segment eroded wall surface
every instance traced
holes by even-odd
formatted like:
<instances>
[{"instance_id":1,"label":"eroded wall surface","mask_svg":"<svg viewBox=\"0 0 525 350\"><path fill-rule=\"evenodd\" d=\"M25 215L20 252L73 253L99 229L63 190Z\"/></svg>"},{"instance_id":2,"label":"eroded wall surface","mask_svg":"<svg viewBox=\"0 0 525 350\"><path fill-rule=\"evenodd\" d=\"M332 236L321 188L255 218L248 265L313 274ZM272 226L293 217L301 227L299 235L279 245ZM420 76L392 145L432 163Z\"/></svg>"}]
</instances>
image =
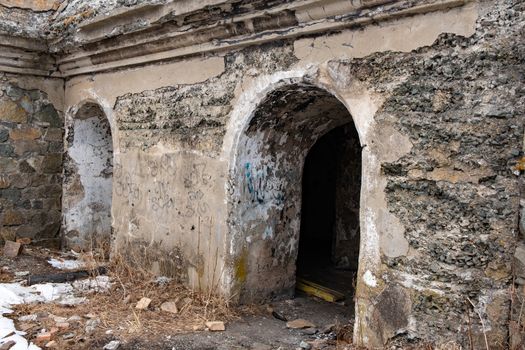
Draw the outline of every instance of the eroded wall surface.
<instances>
[{"instance_id":1,"label":"eroded wall surface","mask_svg":"<svg viewBox=\"0 0 525 350\"><path fill-rule=\"evenodd\" d=\"M260 154L276 157L265 159L278 169L297 169L300 154L277 146L275 153L265 150L265 136L248 128L258 106L284 85L310 84L328 89L345 105L355 121L363 148L363 171L360 210L361 246L357 296L356 342L378 346L396 340L428 340L444 343L451 340L468 346L468 318L476 341L482 341L485 331L492 346L506 342L512 255L517 229L518 205L518 181L511 167L517 161L523 138L523 46L519 39L523 32L523 4L515 0L467 6L463 9L401 20L382 26L386 37L400 35L416 23L422 39L411 42L412 48L392 40L378 46L370 41L365 53L351 51L353 36L362 40L367 30L269 44L224 54L224 70L202 81L185 85L174 83L165 86L117 96L113 119L118 130L113 215L118 245L139 247L147 264L161 273L176 276L195 286L219 286L224 290L263 296L290 289L293 284L293 260L267 254L272 248L294 244L294 234L278 239L258 223L268 218L262 214L249 208L260 204L249 191L245 161L261 160ZM294 179L279 185L261 179L260 188L265 199L272 198L264 212L278 208L279 190L294 193ZM441 34L448 29L427 28L425 24L453 22L448 28L458 34ZM466 296L484 319L485 330L479 322ZM298 225L297 213L289 212L291 228ZM260 276L275 276L265 286L260 284ZM293 136L292 130L276 128L272 130ZM321 42L328 48L314 54ZM289 165L279 152L293 160ZM245 130L253 136L241 138ZM113 100L101 93L101 99Z\"/></svg>"},{"instance_id":2,"label":"eroded wall surface","mask_svg":"<svg viewBox=\"0 0 525 350\"><path fill-rule=\"evenodd\" d=\"M67 150L64 168L65 180L63 184L64 188L63 210L64 224L64 246L78 250L109 247L112 232L111 225L112 186L113 170L113 152L112 137L109 122L103 110L98 105L91 103L86 103L77 110L71 110L66 121L66 144Z\"/></svg>"},{"instance_id":3,"label":"eroded wall surface","mask_svg":"<svg viewBox=\"0 0 525 350\"><path fill-rule=\"evenodd\" d=\"M54 94L48 95L45 91L61 90L62 86L61 81L22 77L10 75L0 75L0 228L1 238L5 240L13 240L27 236L37 242L60 244L59 237L61 218L63 129L62 113L58 111L60 100L53 101Z\"/></svg>"},{"instance_id":4,"label":"eroded wall surface","mask_svg":"<svg viewBox=\"0 0 525 350\"><path fill-rule=\"evenodd\" d=\"M323 134L343 122L354 121L363 153L358 223L340 223L359 227L361 237L356 298L355 343L373 347L406 342L431 341L440 344L456 342L464 347L484 348L483 333L495 349L506 343L510 306L511 267L518 226L519 194L517 166L523 144L524 84L524 4L517 0L491 1L455 2L424 15L415 10L408 16L401 8L393 21L371 14L364 28L340 27L329 34L324 30L336 22L297 24L309 34L304 36L274 29L317 14L307 9L289 11L268 21L240 21L216 34L226 39L208 42L211 29L200 37L185 37L199 55L181 58L177 40L157 40L146 58L134 47L111 52L112 39L84 47L60 64L69 77L64 90L47 88L43 80L17 79L21 91L2 80L2 136L2 212L3 232L34 228L41 218L55 225L60 196L61 136L50 140L57 107L56 100L65 99L64 113L76 111L87 102L99 105L112 134L96 132L104 120L68 115L68 156L64 180L66 193L63 203L74 214L64 221L73 244L85 244L82 220L67 226L87 210L104 208L104 227L108 228L109 187L115 244L113 254L122 254L162 275L172 276L196 288L217 290L237 301L258 301L289 294L293 289L300 216L301 168L308 149ZM74 48L75 39L102 40L109 19L88 20L92 15L83 0L58 9L51 30L68 32L53 48ZM111 154L105 151L93 168L88 166L95 156L75 138L113 147L113 174L107 170ZM249 33L275 28L264 36L239 43L227 33ZM15 13L41 20L49 15L2 8L2 17ZM97 201L83 202L88 187L105 189ZM207 25L233 9L220 7ZM190 24L205 12L178 19L184 24ZM104 179L104 185L82 182L82 177ZM178 20L174 13L152 16L160 20ZM167 49L177 61L155 53ZM103 73L82 75L96 65ZM20 180L15 175L23 170L29 175ZM140 66L149 59L165 62ZM44 109L50 120L37 119ZM24 141L28 151L14 147ZM108 7L118 7L121 2L110 1ZM7 23L13 35L18 27ZM105 10L100 1L96 9Z\"/></svg>"}]
</instances>

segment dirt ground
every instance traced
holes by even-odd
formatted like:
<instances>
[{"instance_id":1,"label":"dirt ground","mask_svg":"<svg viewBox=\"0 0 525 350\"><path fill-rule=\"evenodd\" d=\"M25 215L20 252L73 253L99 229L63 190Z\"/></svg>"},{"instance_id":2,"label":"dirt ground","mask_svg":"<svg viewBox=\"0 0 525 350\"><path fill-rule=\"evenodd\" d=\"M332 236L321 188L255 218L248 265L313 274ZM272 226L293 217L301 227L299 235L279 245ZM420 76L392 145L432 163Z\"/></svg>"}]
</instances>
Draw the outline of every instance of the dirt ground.
<instances>
[{"instance_id":1,"label":"dirt ground","mask_svg":"<svg viewBox=\"0 0 525 350\"><path fill-rule=\"evenodd\" d=\"M266 350L273 349L287 350L304 349L354 349L351 345L353 314L353 303L329 303L314 297L298 294L294 299L278 301L267 305L255 305L234 307L217 298L210 295L196 293L172 281L159 280L121 262L108 264L108 274L113 284L108 291L85 291L75 295L88 298L85 302L77 305L62 305L52 302L12 305L13 313L4 315L15 322L16 329L26 332L25 338L43 348L68 349L102 349L112 341L119 341L119 349L153 350L242 349ZM64 271L53 268L48 262L51 257L59 260L84 259L85 257L39 248L26 247L21 255L13 259L0 256L1 272L0 283L24 282L29 275L63 273ZM286 322L303 318L315 326L304 329L287 329ZM207 321L224 321L226 330L222 331L208 331L205 325ZM163 302L173 301L179 307L176 313L162 311ZM151 304L143 310L136 309L137 302L144 297L151 298ZM52 332L52 337L43 341L38 338L44 332Z\"/></svg>"},{"instance_id":2,"label":"dirt ground","mask_svg":"<svg viewBox=\"0 0 525 350\"><path fill-rule=\"evenodd\" d=\"M263 350L276 349L287 350L300 348L301 342L310 343L317 349L335 349L337 344L339 349L344 349L345 342L341 340L336 340L336 327L329 327L333 325L349 325L352 321L352 313L350 307L341 305L328 303L318 299L306 296L299 296L294 299L277 302L272 304L272 308L290 320L301 318L309 321L316 325L315 329L288 329L285 322L263 312L241 315L239 319L227 324L226 331L222 332L197 332L179 335L173 335L167 334L155 344L141 342L138 338L124 345L122 349L140 349L209 350L213 349L222 350L245 349Z\"/></svg>"}]
</instances>

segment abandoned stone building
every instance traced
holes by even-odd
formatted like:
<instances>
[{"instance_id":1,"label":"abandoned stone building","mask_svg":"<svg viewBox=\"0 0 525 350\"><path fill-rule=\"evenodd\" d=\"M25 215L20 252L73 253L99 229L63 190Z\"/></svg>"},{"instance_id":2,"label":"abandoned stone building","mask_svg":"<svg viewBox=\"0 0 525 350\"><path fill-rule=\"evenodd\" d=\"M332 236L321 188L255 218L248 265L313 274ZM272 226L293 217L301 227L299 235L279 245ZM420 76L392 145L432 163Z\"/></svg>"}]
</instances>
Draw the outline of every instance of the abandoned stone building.
<instances>
[{"instance_id":1,"label":"abandoned stone building","mask_svg":"<svg viewBox=\"0 0 525 350\"><path fill-rule=\"evenodd\" d=\"M132 256L157 274L176 278L194 288L215 291L239 303L257 303L293 295L297 274L336 274L341 284L354 285L355 316L354 343L379 348L396 338L423 340L439 344L455 341L467 348L469 336L477 348L505 348L519 341L525 279L524 210L525 4L522 0L133 0L0 0L0 230L4 241L26 236L41 244L59 244L66 249L87 250L110 245L112 254ZM467 318L466 309L473 309L480 319Z\"/></svg>"}]
</instances>

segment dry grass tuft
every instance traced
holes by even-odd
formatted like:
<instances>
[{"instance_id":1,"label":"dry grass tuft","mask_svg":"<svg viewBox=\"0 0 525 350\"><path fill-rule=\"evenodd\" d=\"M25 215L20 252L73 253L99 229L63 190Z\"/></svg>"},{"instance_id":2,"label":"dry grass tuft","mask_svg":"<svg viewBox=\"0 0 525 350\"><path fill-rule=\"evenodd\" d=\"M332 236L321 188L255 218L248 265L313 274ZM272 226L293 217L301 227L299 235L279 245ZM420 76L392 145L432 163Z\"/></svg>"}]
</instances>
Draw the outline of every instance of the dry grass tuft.
<instances>
[{"instance_id":1,"label":"dry grass tuft","mask_svg":"<svg viewBox=\"0 0 525 350\"><path fill-rule=\"evenodd\" d=\"M55 303L23 305L15 306L14 319L22 315L39 314L39 320L28 331L28 338L33 340L42 328L49 329L56 326L56 321L50 315L68 318L75 315L82 317L81 321L70 322L69 329L60 329L55 337L60 349L72 349L91 348L102 339L106 340L117 339L126 342L138 337L143 341L156 340L163 336L196 331L205 329L204 322L212 320L230 321L238 317L236 312L230 308L227 301L220 297L212 294L193 291L174 281L157 282L152 274L117 256L108 266L108 274L114 283L108 292L93 292L89 294L87 302L73 307L63 306ZM161 304L167 301L176 302L179 311L175 314L160 310ZM85 325L89 318L101 320L93 333L86 333ZM152 302L146 310L135 309L136 303L143 297L151 298ZM100 264L92 254L81 257L93 268ZM75 333L74 337L66 340L62 338L65 333ZM23 328L31 326L26 323Z\"/></svg>"}]
</instances>

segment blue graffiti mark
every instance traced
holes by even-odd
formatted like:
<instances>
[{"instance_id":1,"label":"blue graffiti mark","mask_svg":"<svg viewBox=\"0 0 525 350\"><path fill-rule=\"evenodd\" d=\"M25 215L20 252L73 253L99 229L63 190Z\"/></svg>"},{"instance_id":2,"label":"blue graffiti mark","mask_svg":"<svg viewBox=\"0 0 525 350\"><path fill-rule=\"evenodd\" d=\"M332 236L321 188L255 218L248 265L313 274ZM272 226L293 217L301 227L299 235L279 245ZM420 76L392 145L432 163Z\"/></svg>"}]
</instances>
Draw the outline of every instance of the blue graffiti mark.
<instances>
[{"instance_id":1,"label":"blue graffiti mark","mask_svg":"<svg viewBox=\"0 0 525 350\"><path fill-rule=\"evenodd\" d=\"M276 201L278 205L283 203L285 197L280 184L276 182L274 177L267 174L271 174L271 170L269 167L265 167L261 170L255 171L250 163L246 162L244 167L245 173L245 187L252 201L262 205L267 200L272 200Z\"/></svg>"},{"instance_id":2,"label":"blue graffiti mark","mask_svg":"<svg viewBox=\"0 0 525 350\"><path fill-rule=\"evenodd\" d=\"M264 231L263 234L262 238L265 239L269 238L273 238L273 228L268 226L267 226Z\"/></svg>"}]
</instances>

